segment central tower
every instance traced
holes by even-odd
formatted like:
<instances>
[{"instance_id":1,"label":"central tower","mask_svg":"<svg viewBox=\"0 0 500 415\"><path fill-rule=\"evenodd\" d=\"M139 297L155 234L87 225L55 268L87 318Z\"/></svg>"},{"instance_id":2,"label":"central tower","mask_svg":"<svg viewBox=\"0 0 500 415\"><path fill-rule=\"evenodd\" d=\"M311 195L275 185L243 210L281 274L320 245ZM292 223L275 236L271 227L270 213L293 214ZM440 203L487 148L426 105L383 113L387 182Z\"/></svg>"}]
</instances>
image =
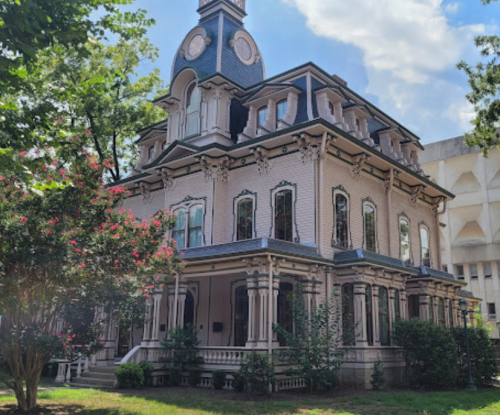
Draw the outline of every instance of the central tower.
<instances>
[{"instance_id":1,"label":"central tower","mask_svg":"<svg viewBox=\"0 0 500 415\"><path fill-rule=\"evenodd\" d=\"M195 70L199 80L206 78L217 73L221 74L238 85L245 88L263 81L265 77L265 68L261 53L254 39L244 28L243 20L246 15L246 0L199 0L199 8L200 20L198 25L187 34L177 53L173 64L171 82L184 68L191 68Z\"/></svg>"}]
</instances>

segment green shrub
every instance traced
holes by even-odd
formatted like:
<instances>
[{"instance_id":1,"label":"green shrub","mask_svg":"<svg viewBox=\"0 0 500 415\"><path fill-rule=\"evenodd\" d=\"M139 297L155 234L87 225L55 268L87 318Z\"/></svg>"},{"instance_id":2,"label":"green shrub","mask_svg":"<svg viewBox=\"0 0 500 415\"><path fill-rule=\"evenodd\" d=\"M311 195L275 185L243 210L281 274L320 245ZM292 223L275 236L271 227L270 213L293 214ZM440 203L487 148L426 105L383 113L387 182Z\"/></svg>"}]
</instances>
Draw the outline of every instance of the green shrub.
<instances>
[{"instance_id":1,"label":"green shrub","mask_svg":"<svg viewBox=\"0 0 500 415\"><path fill-rule=\"evenodd\" d=\"M379 391L379 390L383 389L384 386L386 381L385 380L385 375L382 362L379 360L375 363L373 372L371 376L371 380L370 382L372 386L373 390Z\"/></svg>"},{"instance_id":2,"label":"green shrub","mask_svg":"<svg viewBox=\"0 0 500 415\"><path fill-rule=\"evenodd\" d=\"M191 387L197 387L201 382L203 370L201 367L190 367L188 370L188 385Z\"/></svg>"},{"instance_id":3,"label":"green shrub","mask_svg":"<svg viewBox=\"0 0 500 415\"><path fill-rule=\"evenodd\" d=\"M497 374L496 359L494 346L488 334L488 330L484 328L473 328L468 327L468 333L472 371L473 380L476 386L480 386L491 385ZM464 328L453 328L453 333L457 346L459 359L458 362L458 372L457 385L462 386L466 385L468 381L468 371L466 349Z\"/></svg>"},{"instance_id":4,"label":"green shrub","mask_svg":"<svg viewBox=\"0 0 500 415\"><path fill-rule=\"evenodd\" d=\"M174 387L180 386L182 382L182 372L181 368L177 366L174 366L170 368L169 373L169 386Z\"/></svg>"},{"instance_id":5,"label":"green shrub","mask_svg":"<svg viewBox=\"0 0 500 415\"><path fill-rule=\"evenodd\" d=\"M396 320L393 336L394 345L402 346L407 367L407 380L410 385L425 388L436 389L449 387L455 385L458 371L458 352L452 332L444 326L415 318L410 321Z\"/></svg>"},{"instance_id":6,"label":"green shrub","mask_svg":"<svg viewBox=\"0 0 500 415\"><path fill-rule=\"evenodd\" d=\"M115 375L118 383L118 387L124 389L136 389L141 388L144 384L144 374L143 370L139 364L135 363L127 363L122 365L115 371Z\"/></svg>"},{"instance_id":7,"label":"green shrub","mask_svg":"<svg viewBox=\"0 0 500 415\"><path fill-rule=\"evenodd\" d=\"M226 375L225 371L217 370L212 373L212 382L213 388L217 390L221 390L224 388L226 381Z\"/></svg>"},{"instance_id":8,"label":"green shrub","mask_svg":"<svg viewBox=\"0 0 500 415\"><path fill-rule=\"evenodd\" d=\"M50 362L45 365L44 366L42 372L42 377L54 378L57 376L58 370L58 363L56 362ZM2 369L1 364L0 366L0 372Z\"/></svg>"},{"instance_id":9,"label":"green shrub","mask_svg":"<svg viewBox=\"0 0 500 415\"><path fill-rule=\"evenodd\" d=\"M163 350L170 351L171 358L163 360L167 363L171 363L173 366L180 367L183 371L188 370L189 367L194 367L202 365L204 362L203 358L199 355L198 345L200 343L197 338L198 332L192 325L188 324L185 328L177 327L169 331L168 337L161 344Z\"/></svg>"},{"instance_id":10,"label":"green shrub","mask_svg":"<svg viewBox=\"0 0 500 415\"><path fill-rule=\"evenodd\" d=\"M269 385L274 383L274 366L269 363L269 355L265 354L261 355L254 351L243 357L240 368L237 382L243 382L243 389L251 393L262 394L269 392Z\"/></svg>"},{"instance_id":11,"label":"green shrub","mask_svg":"<svg viewBox=\"0 0 500 415\"><path fill-rule=\"evenodd\" d=\"M246 383L245 376L243 373L239 372L235 372L234 374L233 372L233 382L232 384L234 391L242 393L245 389Z\"/></svg>"},{"instance_id":12,"label":"green shrub","mask_svg":"<svg viewBox=\"0 0 500 415\"><path fill-rule=\"evenodd\" d=\"M147 385L151 384L152 376L152 374L154 370L154 366L151 364L147 362L144 361L139 363L139 365L143 371L144 375L144 384Z\"/></svg>"}]
</instances>

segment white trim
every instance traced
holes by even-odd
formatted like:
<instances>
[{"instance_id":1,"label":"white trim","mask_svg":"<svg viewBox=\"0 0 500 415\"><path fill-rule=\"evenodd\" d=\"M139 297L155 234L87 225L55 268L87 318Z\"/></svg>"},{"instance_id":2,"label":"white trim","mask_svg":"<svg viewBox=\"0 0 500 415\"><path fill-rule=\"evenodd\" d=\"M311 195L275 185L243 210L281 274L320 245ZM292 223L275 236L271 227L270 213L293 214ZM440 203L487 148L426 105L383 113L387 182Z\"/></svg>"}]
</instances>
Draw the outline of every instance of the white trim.
<instances>
[{"instance_id":1,"label":"white trim","mask_svg":"<svg viewBox=\"0 0 500 415\"><path fill-rule=\"evenodd\" d=\"M224 15L221 13L219 16L218 38L217 53L216 71L220 73L222 70L222 57L223 35L223 23Z\"/></svg>"},{"instance_id":2,"label":"white trim","mask_svg":"<svg viewBox=\"0 0 500 415\"><path fill-rule=\"evenodd\" d=\"M209 38L207 32L202 26L198 26L191 30L185 38L179 51L179 53L182 53L181 58L182 57L188 61L193 61L199 58L206 50L208 46L211 42L211 38ZM202 49L194 56L189 55L189 45L193 38L199 35L202 36L204 41Z\"/></svg>"},{"instance_id":3,"label":"white trim","mask_svg":"<svg viewBox=\"0 0 500 415\"><path fill-rule=\"evenodd\" d=\"M362 210L363 218L363 249L367 250L368 251L367 247L366 228L366 224L365 207L368 206L372 208L374 212L374 217L375 221L374 225L375 235L375 253L379 253L378 234L378 210L374 203L369 201L364 201L362 206L363 212Z\"/></svg>"},{"instance_id":4,"label":"white trim","mask_svg":"<svg viewBox=\"0 0 500 415\"><path fill-rule=\"evenodd\" d=\"M352 242L351 237L351 224L350 220L351 212L350 205L351 203L349 194L345 190L334 188L332 196L333 208L333 242L332 240L334 246L343 248L348 249L350 248ZM336 200L336 196L339 194L343 195L346 199L347 203L347 238L348 238L347 242L347 246L345 247L338 245L337 230L337 223Z\"/></svg>"},{"instance_id":5,"label":"white trim","mask_svg":"<svg viewBox=\"0 0 500 415\"><path fill-rule=\"evenodd\" d=\"M253 215L252 222L252 238L249 239L254 239L257 237L256 224L256 194L244 194L239 196L234 199L233 207L234 215L234 221L233 242L238 241L238 209L239 202L246 199L252 199L252 211Z\"/></svg>"},{"instance_id":6,"label":"white trim","mask_svg":"<svg viewBox=\"0 0 500 415\"><path fill-rule=\"evenodd\" d=\"M235 34L233 39L230 40L230 45L238 58L241 62L248 66L250 66L258 62L261 58L261 57L255 42L251 36L246 31L242 30L238 30ZM244 39L247 42L251 49L251 55L249 59L246 59L239 54L237 46L237 43L240 38Z\"/></svg>"},{"instance_id":7,"label":"white trim","mask_svg":"<svg viewBox=\"0 0 500 415\"><path fill-rule=\"evenodd\" d=\"M179 210L183 209L186 211L185 236L185 240L186 246L180 249L196 248L194 247L188 247L189 234L188 236L189 228L189 210L193 207L197 205L201 206L203 211L202 213L201 236L201 243L200 247L205 246L205 224L206 204L206 200L202 199L195 199L184 202L181 202L177 204L171 206L170 210L175 214ZM171 239L174 231L173 228L170 232L170 237Z\"/></svg>"},{"instance_id":8,"label":"white trim","mask_svg":"<svg viewBox=\"0 0 500 415\"><path fill-rule=\"evenodd\" d=\"M274 239L278 239L276 236L276 227L275 229L276 221L276 194L283 191L290 190L292 193L292 204L291 208L292 218L292 241L287 242L295 242L298 238L298 236L295 221L296 223L296 216L295 208L296 200L296 189L294 186L286 185L273 189L271 193L271 204L272 208L271 215L272 213L271 222L272 220L271 227L270 238Z\"/></svg>"},{"instance_id":9,"label":"white trim","mask_svg":"<svg viewBox=\"0 0 500 415\"><path fill-rule=\"evenodd\" d=\"M427 266L431 267L432 265L431 244L431 233L429 228L426 224L420 223L418 229L420 245L420 264L423 266ZM429 257L429 264L425 265L423 261L424 260L423 255L423 247L421 231L424 228L427 232L428 245Z\"/></svg>"}]
</instances>

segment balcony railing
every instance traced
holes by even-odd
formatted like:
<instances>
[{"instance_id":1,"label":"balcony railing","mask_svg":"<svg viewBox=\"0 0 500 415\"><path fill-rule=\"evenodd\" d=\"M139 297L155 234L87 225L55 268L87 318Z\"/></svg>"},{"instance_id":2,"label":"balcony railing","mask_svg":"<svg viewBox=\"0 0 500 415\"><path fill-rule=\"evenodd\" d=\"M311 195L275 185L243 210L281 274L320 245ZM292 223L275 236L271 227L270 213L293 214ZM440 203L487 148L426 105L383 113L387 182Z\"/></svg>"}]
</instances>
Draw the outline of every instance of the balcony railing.
<instances>
[{"instance_id":1,"label":"balcony railing","mask_svg":"<svg viewBox=\"0 0 500 415\"><path fill-rule=\"evenodd\" d=\"M231 2L241 9L245 11L246 1L247 0L228 0ZM206 5L210 3L215 0L200 0L199 3L199 7L205 6Z\"/></svg>"}]
</instances>

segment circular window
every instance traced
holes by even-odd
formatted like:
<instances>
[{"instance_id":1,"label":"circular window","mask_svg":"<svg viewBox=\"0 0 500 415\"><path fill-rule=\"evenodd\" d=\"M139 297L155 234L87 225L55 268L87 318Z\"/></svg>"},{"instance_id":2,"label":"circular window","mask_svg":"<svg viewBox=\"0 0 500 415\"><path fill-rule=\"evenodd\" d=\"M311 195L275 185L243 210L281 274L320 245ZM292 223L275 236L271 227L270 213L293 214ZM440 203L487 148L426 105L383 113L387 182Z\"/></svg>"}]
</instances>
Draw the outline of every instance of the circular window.
<instances>
[{"instance_id":1,"label":"circular window","mask_svg":"<svg viewBox=\"0 0 500 415\"><path fill-rule=\"evenodd\" d=\"M232 46L237 56L243 63L247 65L251 65L257 62L257 58L258 52L255 44L251 37L247 33L243 31L238 31L231 42L231 46Z\"/></svg>"},{"instance_id":2,"label":"circular window","mask_svg":"<svg viewBox=\"0 0 500 415\"><path fill-rule=\"evenodd\" d=\"M242 37L241 37L237 39L236 44L236 50L238 54L243 60L248 61L251 59L252 55L252 49L250 45L247 40Z\"/></svg>"},{"instance_id":3,"label":"circular window","mask_svg":"<svg viewBox=\"0 0 500 415\"><path fill-rule=\"evenodd\" d=\"M191 59L193 59L199 56L204 51L205 45L205 41L204 37L200 34L196 34L190 41L188 45L188 54Z\"/></svg>"}]
</instances>

